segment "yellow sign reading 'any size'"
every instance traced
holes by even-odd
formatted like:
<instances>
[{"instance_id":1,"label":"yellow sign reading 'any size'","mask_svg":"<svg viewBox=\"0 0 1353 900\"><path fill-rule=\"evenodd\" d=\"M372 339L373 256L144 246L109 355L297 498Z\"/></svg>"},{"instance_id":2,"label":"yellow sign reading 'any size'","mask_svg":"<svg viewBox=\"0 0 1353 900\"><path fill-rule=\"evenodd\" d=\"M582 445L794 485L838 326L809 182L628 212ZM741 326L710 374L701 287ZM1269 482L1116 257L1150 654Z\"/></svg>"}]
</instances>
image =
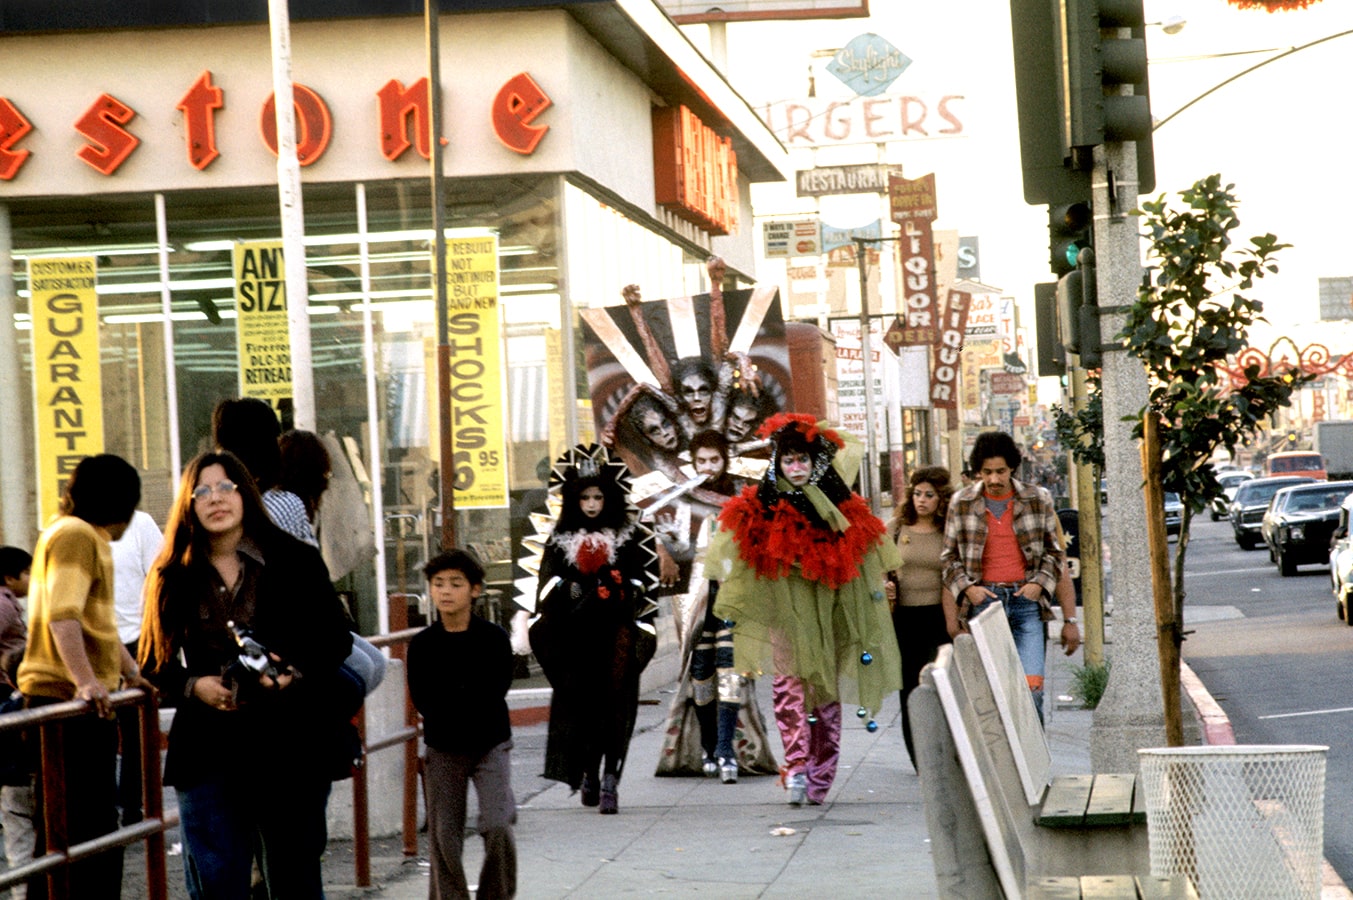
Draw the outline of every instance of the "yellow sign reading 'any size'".
<instances>
[{"instance_id":1,"label":"yellow sign reading 'any size'","mask_svg":"<svg viewBox=\"0 0 1353 900\"><path fill-rule=\"evenodd\" d=\"M283 245L281 241L236 242L232 255L237 315L237 348L241 396L263 399L276 410L283 400L291 400L292 384Z\"/></svg>"},{"instance_id":2,"label":"yellow sign reading 'any size'","mask_svg":"<svg viewBox=\"0 0 1353 900\"><path fill-rule=\"evenodd\" d=\"M449 407L453 453L454 501L457 508L496 508L508 506L508 493L503 378L501 313L499 299L497 236L492 233L449 237L447 241L447 310L449 373Z\"/></svg>"},{"instance_id":3,"label":"yellow sign reading 'any size'","mask_svg":"<svg viewBox=\"0 0 1353 900\"><path fill-rule=\"evenodd\" d=\"M38 502L39 526L58 513L60 495L71 472L82 458L104 452L103 414L99 355L96 260L92 257L61 258L30 259L28 264L34 369L36 450L39 492Z\"/></svg>"}]
</instances>

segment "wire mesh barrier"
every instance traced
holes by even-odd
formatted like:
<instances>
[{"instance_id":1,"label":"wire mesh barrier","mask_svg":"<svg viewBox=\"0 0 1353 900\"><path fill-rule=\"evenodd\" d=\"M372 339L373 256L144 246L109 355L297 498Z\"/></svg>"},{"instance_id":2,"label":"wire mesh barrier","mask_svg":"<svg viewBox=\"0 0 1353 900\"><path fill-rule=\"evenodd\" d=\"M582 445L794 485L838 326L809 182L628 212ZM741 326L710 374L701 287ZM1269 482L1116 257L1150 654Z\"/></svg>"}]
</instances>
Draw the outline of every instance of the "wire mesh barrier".
<instances>
[{"instance_id":1,"label":"wire mesh barrier","mask_svg":"<svg viewBox=\"0 0 1353 900\"><path fill-rule=\"evenodd\" d=\"M1151 875L1186 874L1192 878L1201 897L1216 900L1223 898L1315 898L1320 896L1323 843L1323 807L1327 747L1307 745L1234 745L1144 749L1138 751L1146 800Z\"/></svg>"}]
</instances>

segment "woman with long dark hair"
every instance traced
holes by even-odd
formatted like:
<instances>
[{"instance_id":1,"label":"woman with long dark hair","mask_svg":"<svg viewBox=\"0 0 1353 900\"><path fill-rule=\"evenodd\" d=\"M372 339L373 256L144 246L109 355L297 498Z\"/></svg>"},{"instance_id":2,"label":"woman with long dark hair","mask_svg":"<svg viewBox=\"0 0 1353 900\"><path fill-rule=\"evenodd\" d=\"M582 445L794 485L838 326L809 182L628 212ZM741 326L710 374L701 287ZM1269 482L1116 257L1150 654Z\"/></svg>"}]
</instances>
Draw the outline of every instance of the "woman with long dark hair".
<instances>
[{"instance_id":1,"label":"woman with long dark hair","mask_svg":"<svg viewBox=\"0 0 1353 900\"><path fill-rule=\"evenodd\" d=\"M270 519L252 479L239 459L227 452L208 452L188 464L166 526L166 542L148 577L139 657L145 672L177 708L169 736L164 781L177 790L184 842L185 878L192 898L249 897L251 863L256 847L268 897L323 898L320 862L327 841L325 807L334 767L327 765L339 743L340 707L350 703L336 674L352 645L342 610L318 551L281 531Z\"/></svg>"},{"instance_id":2,"label":"woman with long dark hair","mask_svg":"<svg viewBox=\"0 0 1353 900\"><path fill-rule=\"evenodd\" d=\"M652 533L638 522L637 511L627 503L628 469L600 446L578 446L555 462L550 489L561 496L562 507L555 527L544 548L536 602L539 615L530 632L531 646L553 688L544 775L582 792L582 805L597 808L604 815L618 812L618 786L637 714L639 677L657 647L652 619L657 607L648 598L656 566Z\"/></svg>"},{"instance_id":3,"label":"woman with long dark hair","mask_svg":"<svg viewBox=\"0 0 1353 900\"><path fill-rule=\"evenodd\" d=\"M895 632L902 657L902 688L900 694L904 742L915 769L915 758L907 698L918 685L921 669L935 658L940 646L951 641L949 635L957 629L956 607L953 597L943 585L940 555L943 548L945 523L949 499L953 492L947 468L935 466L916 469L911 474L901 503L897 504L887 532L896 544L903 564L890 575L886 588Z\"/></svg>"}]
</instances>

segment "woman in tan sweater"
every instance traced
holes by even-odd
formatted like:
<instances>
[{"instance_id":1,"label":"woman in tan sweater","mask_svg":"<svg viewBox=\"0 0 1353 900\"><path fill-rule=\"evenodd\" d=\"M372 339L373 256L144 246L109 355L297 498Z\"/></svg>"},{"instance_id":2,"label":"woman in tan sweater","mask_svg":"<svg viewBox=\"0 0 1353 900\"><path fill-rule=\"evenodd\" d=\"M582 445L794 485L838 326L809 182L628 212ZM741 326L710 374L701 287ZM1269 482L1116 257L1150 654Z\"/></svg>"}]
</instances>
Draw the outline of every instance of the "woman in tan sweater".
<instances>
[{"instance_id":1,"label":"woman in tan sweater","mask_svg":"<svg viewBox=\"0 0 1353 900\"><path fill-rule=\"evenodd\" d=\"M955 603L942 584L940 559L945 529L945 518L952 489L948 469L941 467L924 467L912 472L901 502L896 505L887 531L895 541L903 561L900 568L891 573L886 588L896 635L902 658L902 687L900 692L904 740L914 768L915 758L907 698L918 684L921 669L935 658L940 645L948 642L958 623L947 621L956 614Z\"/></svg>"}]
</instances>

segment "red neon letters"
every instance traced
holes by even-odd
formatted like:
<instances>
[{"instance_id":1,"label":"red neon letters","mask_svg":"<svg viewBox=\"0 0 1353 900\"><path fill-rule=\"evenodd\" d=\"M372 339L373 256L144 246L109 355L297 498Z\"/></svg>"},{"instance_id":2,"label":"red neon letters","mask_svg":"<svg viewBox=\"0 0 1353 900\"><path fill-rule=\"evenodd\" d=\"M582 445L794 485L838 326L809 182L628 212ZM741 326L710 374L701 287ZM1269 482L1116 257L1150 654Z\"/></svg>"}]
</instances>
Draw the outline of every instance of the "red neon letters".
<instances>
[{"instance_id":1,"label":"red neon letters","mask_svg":"<svg viewBox=\"0 0 1353 900\"><path fill-rule=\"evenodd\" d=\"M379 124L378 143L382 157L394 162L413 146L422 157L429 158L429 83L425 77L406 87L394 78L377 91ZM89 141L75 155L103 175L111 176L141 143L139 138L123 127L137 115L136 110L105 93L76 121L75 130ZM508 148L520 154L531 154L550 127L531 125L553 102L527 73L522 72L509 79L497 93L491 111L491 124L497 137ZM224 90L213 83L212 71L204 70L175 106L182 114L187 161L195 170L206 170L221 154L216 142L215 114L225 106ZM293 84L297 129L297 155L302 166L312 165L323 156L333 135L332 115L324 99L309 86ZM7 98L0 95L0 180L13 180L26 163L32 151L15 148L34 127L17 106ZM262 141L274 155L277 151L275 100L271 95L261 108L259 124Z\"/></svg>"},{"instance_id":2,"label":"red neon letters","mask_svg":"<svg viewBox=\"0 0 1353 900\"><path fill-rule=\"evenodd\" d=\"M424 76L407 88L396 78L388 82L377 92L379 104L379 139L382 156L393 162L412 146L416 145L418 153L425 159L430 159L429 130L429 80ZM413 120L414 143L410 142L408 135L410 116Z\"/></svg>"},{"instance_id":3,"label":"red neon letters","mask_svg":"<svg viewBox=\"0 0 1353 900\"><path fill-rule=\"evenodd\" d=\"M77 150L76 156L104 175L111 175L126 159L141 141L122 127L136 115L135 111L105 92L75 123L75 130L91 142Z\"/></svg>"},{"instance_id":4,"label":"red neon letters","mask_svg":"<svg viewBox=\"0 0 1353 900\"><path fill-rule=\"evenodd\" d=\"M524 155L531 154L549 129L549 126L533 126L529 124L552 105L552 101L529 75L524 72L518 74L505 83L496 95L492 108L492 123L496 137L509 149Z\"/></svg>"},{"instance_id":5,"label":"red neon letters","mask_svg":"<svg viewBox=\"0 0 1353 900\"><path fill-rule=\"evenodd\" d=\"M10 148L32 129L32 124L6 99L0 96L0 180L11 180L32 152L27 150L12 151Z\"/></svg>"},{"instance_id":6,"label":"red neon letters","mask_svg":"<svg viewBox=\"0 0 1353 900\"><path fill-rule=\"evenodd\" d=\"M321 157L327 147L332 136L332 118L327 105L317 93L305 85L293 83L293 100L296 114L297 148L298 161L302 167L310 165ZM263 107L260 117L260 131L265 144L275 155L278 151L275 95L270 95Z\"/></svg>"},{"instance_id":7,"label":"red neon letters","mask_svg":"<svg viewBox=\"0 0 1353 900\"><path fill-rule=\"evenodd\" d=\"M204 71L175 107L184 113L185 138L190 165L199 170L203 170L220 155L215 143L214 111L224 107L223 90L212 84L211 71Z\"/></svg>"}]
</instances>

